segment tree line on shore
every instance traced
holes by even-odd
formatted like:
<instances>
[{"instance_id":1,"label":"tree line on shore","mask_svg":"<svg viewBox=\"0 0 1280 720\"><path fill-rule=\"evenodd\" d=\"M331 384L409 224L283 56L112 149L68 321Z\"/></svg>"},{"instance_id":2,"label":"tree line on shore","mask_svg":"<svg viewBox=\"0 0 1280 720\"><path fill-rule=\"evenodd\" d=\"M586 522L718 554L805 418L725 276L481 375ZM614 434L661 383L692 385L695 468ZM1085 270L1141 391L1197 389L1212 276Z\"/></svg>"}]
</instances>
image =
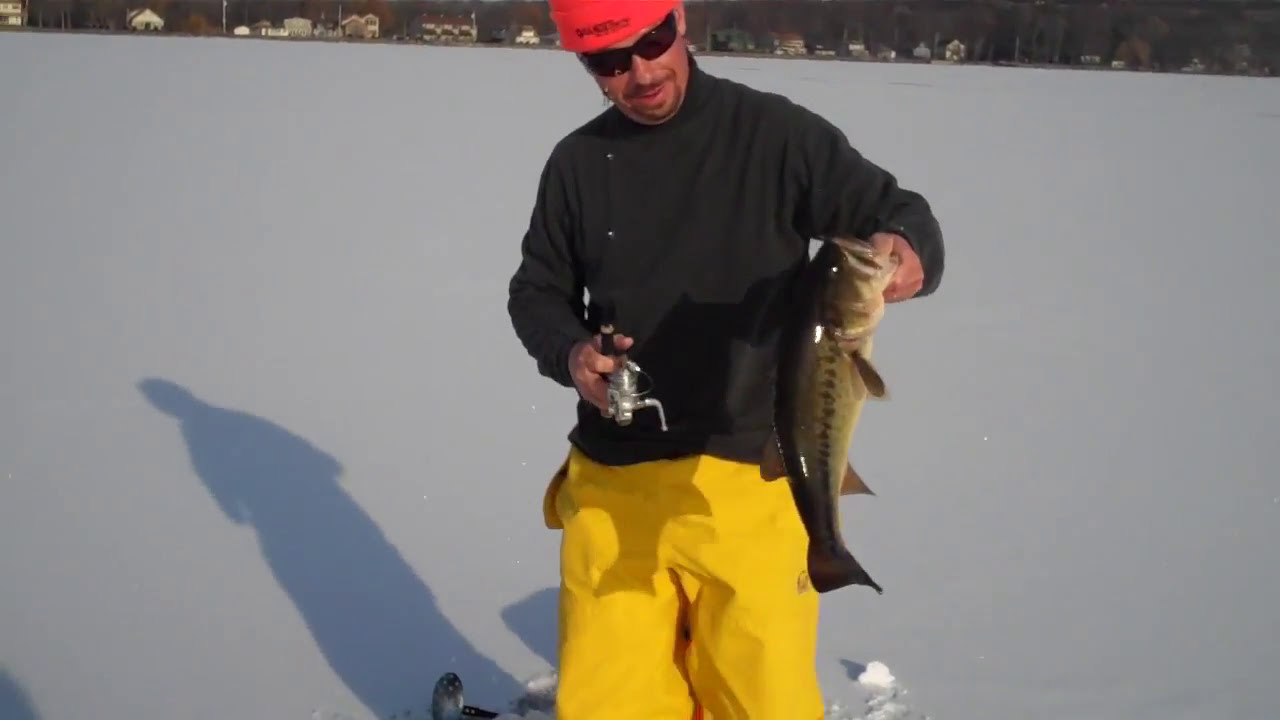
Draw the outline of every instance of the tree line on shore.
<instances>
[{"instance_id":1,"label":"tree line on shore","mask_svg":"<svg viewBox=\"0 0 1280 720\"><path fill-rule=\"evenodd\" d=\"M1280 0L902 0L686 0L689 37L703 49L716 45L714 32L730 30L752 37L757 51L771 52L770 33L797 33L810 45L846 54L851 41L862 42L871 54L887 48L906 58L921 44L936 51L954 39L964 44L968 62L1078 65L1122 63L1129 68L1173 72L1193 65L1210 72L1272 74L1280 67ZM474 12L479 42L493 42L517 27L532 26L542 35L554 32L544 0L228 0L225 8L227 27L267 20L275 24L293 16L331 22L354 13L378 15L383 37L412 36L415 19L425 14L470 19ZM28 24L45 27L123 29L126 11L146 5L166 19L165 32L222 33L223 0L28 0Z\"/></svg>"}]
</instances>

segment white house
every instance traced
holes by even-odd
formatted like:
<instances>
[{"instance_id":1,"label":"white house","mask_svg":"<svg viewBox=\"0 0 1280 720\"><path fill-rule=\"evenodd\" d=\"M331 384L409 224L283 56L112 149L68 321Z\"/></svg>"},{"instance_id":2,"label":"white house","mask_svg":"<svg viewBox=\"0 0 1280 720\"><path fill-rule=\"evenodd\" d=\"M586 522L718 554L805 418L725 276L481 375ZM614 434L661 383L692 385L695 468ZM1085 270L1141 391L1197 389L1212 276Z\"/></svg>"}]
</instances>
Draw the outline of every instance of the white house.
<instances>
[{"instance_id":1,"label":"white house","mask_svg":"<svg viewBox=\"0 0 1280 720\"><path fill-rule=\"evenodd\" d=\"M788 32L782 32L774 34L775 46L774 55L801 56L809 54L804 36L798 33Z\"/></svg>"},{"instance_id":2,"label":"white house","mask_svg":"<svg viewBox=\"0 0 1280 720\"><path fill-rule=\"evenodd\" d=\"M949 62L963 62L966 58L967 50L966 46L957 39L955 39L945 46L945 59Z\"/></svg>"},{"instance_id":3,"label":"white house","mask_svg":"<svg viewBox=\"0 0 1280 720\"><path fill-rule=\"evenodd\" d=\"M18 27L25 26L26 22L26 10L24 0L0 0L0 27Z\"/></svg>"},{"instance_id":4,"label":"white house","mask_svg":"<svg viewBox=\"0 0 1280 720\"><path fill-rule=\"evenodd\" d=\"M310 19L303 17L292 17L283 20L283 29L285 34L289 37L309 37L313 35L313 23Z\"/></svg>"},{"instance_id":5,"label":"white house","mask_svg":"<svg viewBox=\"0 0 1280 720\"><path fill-rule=\"evenodd\" d=\"M540 38L536 30L533 26L525 25L520 30L514 40L515 44L528 45L536 45L540 44Z\"/></svg>"},{"instance_id":6,"label":"white house","mask_svg":"<svg viewBox=\"0 0 1280 720\"><path fill-rule=\"evenodd\" d=\"M256 34L265 37L287 37L287 32L284 27L276 27L268 20L265 19L251 25L251 30Z\"/></svg>"},{"instance_id":7,"label":"white house","mask_svg":"<svg viewBox=\"0 0 1280 720\"><path fill-rule=\"evenodd\" d=\"M130 30L137 31L163 31L164 21L157 13L148 8L129 10L126 16L126 24Z\"/></svg>"},{"instance_id":8,"label":"white house","mask_svg":"<svg viewBox=\"0 0 1280 720\"><path fill-rule=\"evenodd\" d=\"M367 38L378 38L380 34L380 24L378 16L371 13L365 15L351 14L341 22L342 33L344 37Z\"/></svg>"},{"instance_id":9,"label":"white house","mask_svg":"<svg viewBox=\"0 0 1280 720\"><path fill-rule=\"evenodd\" d=\"M457 43L469 44L477 41L477 29L474 12L470 18L460 16L454 17L428 14L420 16L417 21L418 25L418 35L424 40L430 42Z\"/></svg>"}]
</instances>

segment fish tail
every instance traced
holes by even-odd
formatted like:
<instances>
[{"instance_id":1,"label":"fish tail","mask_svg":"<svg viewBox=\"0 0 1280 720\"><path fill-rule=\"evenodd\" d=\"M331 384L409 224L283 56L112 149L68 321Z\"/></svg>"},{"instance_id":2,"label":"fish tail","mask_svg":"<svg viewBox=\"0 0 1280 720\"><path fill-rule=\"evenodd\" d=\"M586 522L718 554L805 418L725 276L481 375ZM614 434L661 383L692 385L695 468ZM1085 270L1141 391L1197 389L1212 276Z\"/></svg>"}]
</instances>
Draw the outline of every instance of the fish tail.
<instances>
[{"instance_id":1,"label":"fish tail","mask_svg":"<svg viewBox=\"0 0 1280 720\"><path fill-rule=\"evenodd\" d=\"M851 585L860 585L872 588L879 594L883 594L883 588L873 579L849 550L841 545L833 547L822 544L811 545L808 555L808 572L812 586L818 593L825 593Z\"/></svg>"}]
</instances>

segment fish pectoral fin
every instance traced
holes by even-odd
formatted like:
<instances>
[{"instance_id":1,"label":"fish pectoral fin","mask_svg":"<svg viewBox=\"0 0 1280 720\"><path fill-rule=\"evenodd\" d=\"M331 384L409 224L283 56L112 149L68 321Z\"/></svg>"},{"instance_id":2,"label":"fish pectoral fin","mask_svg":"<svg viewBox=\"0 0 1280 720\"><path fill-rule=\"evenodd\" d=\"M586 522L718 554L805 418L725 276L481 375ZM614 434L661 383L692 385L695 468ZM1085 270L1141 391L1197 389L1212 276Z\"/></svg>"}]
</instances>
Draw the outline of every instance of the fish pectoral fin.
<instances>
[{"instance_id":1,"label":"fish pectoral fin","mask_svg":"<svg viewBox=\"0 0 1280 720\"><path fill-rule=\"evenodd\" d=\"M846 467L840 490L842 496L859 494L876 495L865 483L861 477L853 467L850 462Z\"/></svg>"},{"instance_id":2,"label":"fish pectoral fin","mask_svg":"<svg viewBox=\"0 0 1280 720\"><path fill-rule=\"evenodd\" d=\"M870 396L880 399L885 399L888 395L886 384L871 362L858 349L850 353L850 358L856 372L866 386Z\"/></svg>"},{"instance_id":3,"label":"fish pectoral fin","mask_svg":"<svg viewBox=\"0 0 1280 720\"><path fill-rule=\"evenodd\" d=\"M762 478L767 481L773 481L787 475L779 448L779 444L776 433L771 433L763 449L763 454L760 471Z\"/></svg>"}]
</instances>

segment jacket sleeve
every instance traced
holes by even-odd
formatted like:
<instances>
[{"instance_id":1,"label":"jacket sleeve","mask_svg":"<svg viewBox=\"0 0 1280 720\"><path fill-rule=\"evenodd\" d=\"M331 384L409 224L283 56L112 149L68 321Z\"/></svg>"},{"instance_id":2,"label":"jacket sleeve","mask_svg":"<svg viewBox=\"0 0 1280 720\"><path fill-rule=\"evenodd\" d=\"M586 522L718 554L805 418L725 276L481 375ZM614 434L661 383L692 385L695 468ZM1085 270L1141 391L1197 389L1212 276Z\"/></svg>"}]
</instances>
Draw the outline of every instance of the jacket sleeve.
<instances>
[{"instance_id":1,"label":"jacket sleeve","mask_svg":"<svg viewBox=\"0 0 1280 720\"><path fill-rule=\"evenodd\" d=\"M539 373L566 387L574 387L568 368L568 353L576 342L593 337L583 321L584 309L582 275L574 258L571 234L574 223L571 217L565 181L554 152L542 171L529 224L522 241L520 263L509 283L508 313L516 334L528 353L535 359Z\"/></svg>"},{"instance_id":2,"label":"jacket sleeve","mask_svg":"<svg viewBox=\"0 0 1280 720\"><path fill-rule=\"evenodd\" d=\"M929 204L920 194L900 187L894 175L867 159L851 145L843 132L816 113L794 104L789 127L788 165L793 177L799 184L801 195L797 205L799 228L808 237L820 237L839 233L850 234L864 239L877 232L892 232L903 236L920 258L924 275L923 287L914 297L922 297L933 293L940 283L944 268L944 246L940 226Z\"/></svg>"}]
</instances>

